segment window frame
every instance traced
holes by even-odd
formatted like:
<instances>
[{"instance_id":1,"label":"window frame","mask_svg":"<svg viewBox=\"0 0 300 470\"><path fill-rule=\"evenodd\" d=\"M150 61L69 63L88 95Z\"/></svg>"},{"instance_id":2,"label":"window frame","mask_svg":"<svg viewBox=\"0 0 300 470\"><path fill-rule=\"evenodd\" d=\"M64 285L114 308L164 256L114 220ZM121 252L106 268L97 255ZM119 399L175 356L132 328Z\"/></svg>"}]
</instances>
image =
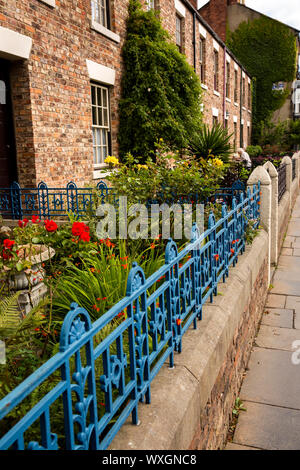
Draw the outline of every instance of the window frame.
<instances>
[{"instance_id":1,"label":"window frame","mask_svg":"<svg viewBox=\"0 0 300 470\"><path fill-rule=\"evenodd\" d=\"M231 67L230 61L226 61L226 83L225 90L226 98L230 99L230 89L231 69L230 71Z\"/></svg>"},{"instance_id":2,"label":"window frame","mask_svg":"<svg viewBox=\"0 0 300 470\"><path fill-rule=\"evenodd\" d=\"M104 161L107 156L111 153L111 119L110 96L110 87L104 84L94 81L90 81L91 91L91 108L92 120L93 150L93 166L94 170L96 170L105 166L106 166ZM101 106L98 105L98 94L97 90L101 89ZM99 124L99 109L101 109L101 116L102 124ZM107 144L103 144L103 130L105 133L106 137L105 139ZM106 93L106 101L104 104L103 93L104 89ZM100 148L100 158L98 162L99 153L96 148ZM106 110L106 119L107 123L105 125L105 114L104 110ZM97 98L96 99L95 104L93 101L93 97ZM94 116L96 116L96 124L94 121ZM93 87L95 88L95 92L93 94ZM97 129L101 130L98 134ZM98 137L101 140L98 143ZM105 153L103 149L106 149ZM94 113L94 109L96 110Z\"/></svg>"},{"instance_id":3,"label":"window frame","mask_svg":"<svg viewBox=\"0 0 300 470\"><path fill-rule=\"evenodd\" d=\"M219 53L215 48L214 51L214 91L219 91Z\"/></svg>"},{"instance_id":4,"label":"window frame","mask_svg":"<svg viewBox=\"0 0 300 470\"><path fill-rule=\"evenodd\" d=\"M201 84L205 84L206 72L206 42L205 38L200 35L199 50L199 54L200 74L200 78Z\"/></svg>"},{"instance_id":5,"label":"window frame","mask_svg":"<svg viewBox=\"0 0 300 470\"><path fill-rule=\"evenodd\" d=\"M176 11L176 20L175 35L175 39L176 45L180 53L183 53L183 19ZM180 29L178 32L178 27L177 29L178 23L180 25ZM178 36L180 40L179 44L178 42Z\"/></svg>"},{"instance_id":6,"label":"window frame","mask_svg":"<svg viewBox=\"0 0 300 470\"><path fill-rule=\"evenodd\" d=\"M111 28L110 0L91 0L92 16L92 20L105 28L110 30ZM105 13L104 18L105 16L105 22L101 22L101 10L103 7L100 3L104 2ZM96 7L97 6L99 14L97 16L95 15Z\"/></svg>"},{"instance_id":7,"label":"window frame","mask_svg":"<svg viewBox=\"0 0 300 470\"><path fill-rule=\"evenodd\" d=\"M154 10L155 10L155 0L147 0L146 7L147 7L147 11Z\"/></svg>"},{"instance_id":8,"label":"window frame","mask_svg":"<svg viewBox=\"0 0 300 470\"><path fill-rule=\"evenodd\" d=\"M234 80L234 102L237 103L238 103L238 71L239 70L235 69Z\"/></svg>"}]
</instances>

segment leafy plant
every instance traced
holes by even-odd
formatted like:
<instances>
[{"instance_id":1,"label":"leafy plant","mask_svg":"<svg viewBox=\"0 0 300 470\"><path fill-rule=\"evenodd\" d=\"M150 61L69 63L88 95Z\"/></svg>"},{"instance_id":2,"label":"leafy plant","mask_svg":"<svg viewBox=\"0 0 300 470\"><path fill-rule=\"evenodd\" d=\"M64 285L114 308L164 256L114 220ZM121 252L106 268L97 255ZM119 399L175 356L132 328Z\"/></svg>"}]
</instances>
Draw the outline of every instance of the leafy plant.
<instances>
[{"instance_id":1,"label":"leafy plant","mask_svg":"<svg viewBox=\"0 0 300 470\"><path fill-rule=\"evenodd\" d=\"M259 143L258 140L260 136L262 123L271 119L274 112L281 107L286 100L289 93L288 89L281 91L273 90L273 84L280 81L287 82L293 81L296 75L296 68L297 54L296 39L290 28L283 24L265 16L261 16L263 17L246 22L242 22L234 32L230 32L227 42L228 46L255 79L253 82L253 122L252 139L254 143Z\"/></svg>"},{"instance_id":2,"label":"leafy plant","mask_svg":"<svg viewBox=\"0 0 300 470\"><path fill-rule=\"evenodd\" d=\"M228 162L229 158L233 151L230 141L232 134L228 135L227 131L219 122L211 127L207 124L202 125L197 133L192 134L191 139L190 137L188 148L191 154L196 156L197 159L203 158L206 159L210 158L212 154L213 155L217 156L223 160L224 162Z\"/></svg>"},{"instance_id":3,"label":"leafy plant","mask_svg":"<svg viewBox=\"0 0 300 470\"><path fill-rule=\"evenodd\" d=\"M118 138L119 142L119 153L122 159L129 152L143 163L149 157L153 158L155 153L155 142L162 138L172 149L182 149L186 147L189 134L198 128L202 115L200 110L201 94L201 86L199 78L193 69L188 63L184 55L180 53L168 34L162 27L160 20L153 10L143 11L140 0L129 0L129 15L127 23L127 34L122 53L124 68L124 72L122 80L122 93L119 105L119 111L120 121Z\"/></svg>"},{"instance_id":4,"label":"leafy plant","mask_svg":"<svg viewBox=\"0 0 300 470\"><path fill-rule=\"evenodd\" d=\"M257 145L255 146L251 145L247 147L246 152L249 154L250 158L255 157L257 157L262 154L263 151L261 146Z\"/></svg>"},{"instance_id":5,"label":"leafy plant","mask_svg":"<svg viewBox=\"0 0 300 470\"><path fill-rule=\"evenodd\" d=\"M233 416L236 417L239 415L240 411L247 411L247 410L244 406L244 405L239 397L237 397L235 401L234 407L232 411Z\"/></svg>"}]
</instances>

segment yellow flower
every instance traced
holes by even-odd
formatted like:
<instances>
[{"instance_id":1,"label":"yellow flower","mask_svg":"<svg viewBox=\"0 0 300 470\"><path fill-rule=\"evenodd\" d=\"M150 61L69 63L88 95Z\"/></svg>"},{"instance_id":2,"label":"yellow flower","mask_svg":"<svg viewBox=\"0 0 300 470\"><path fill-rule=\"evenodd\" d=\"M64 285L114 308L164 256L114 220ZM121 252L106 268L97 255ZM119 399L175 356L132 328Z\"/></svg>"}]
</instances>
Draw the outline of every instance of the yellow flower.
<instances>
[{"instance_id":1,"label":"yellow flower","mask_svg":"<svg viewBox=\"0 0 300 470\"><path fill-rule=\"evenodd\" d=\"M116 157L112 156L108 156L104 161L104 163L108 164L110 166L117 166L119 165L119 161Z\"/></svg>"},{"instance_id":2,"label":"yellow flower","mask_svg":"<svg viewBox=\"0 0 300 470\"><path fill-rule=\"evenodd\" d=\"M148 169L148 166L146 165L138 164L137 166L138 170L143 169Z\"/></svg>"},{"instance_id":3,"label":"yellow flower","mask_svg":"<svg viewBox=\"0 0 300 470\"><path fill-rule=\"evenodd\" d=\"M212 160L212 164L217 167L219 167L219 168L223 166L223 161L220 159L216 157Z\"/></svg>"}]
</instances>

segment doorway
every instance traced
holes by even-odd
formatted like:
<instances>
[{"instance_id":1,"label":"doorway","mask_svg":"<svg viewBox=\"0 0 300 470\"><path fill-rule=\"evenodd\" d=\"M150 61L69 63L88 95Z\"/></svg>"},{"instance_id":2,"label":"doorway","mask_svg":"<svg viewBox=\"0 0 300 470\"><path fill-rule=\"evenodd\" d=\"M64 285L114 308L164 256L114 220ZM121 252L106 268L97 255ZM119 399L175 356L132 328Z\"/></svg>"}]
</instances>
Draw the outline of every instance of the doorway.
<instances>
[{"instance_id":1,"label":"doorway","mask_svg":"<svg viewBox=\"0 0 300 470\"><path fill-rule=\"evenodd\" d=\"M12 107L9 76L10 62L2 59L0 59L0 187L8 187L17 178L16 157L14 130Z\"/></svg>"}]
</instances>

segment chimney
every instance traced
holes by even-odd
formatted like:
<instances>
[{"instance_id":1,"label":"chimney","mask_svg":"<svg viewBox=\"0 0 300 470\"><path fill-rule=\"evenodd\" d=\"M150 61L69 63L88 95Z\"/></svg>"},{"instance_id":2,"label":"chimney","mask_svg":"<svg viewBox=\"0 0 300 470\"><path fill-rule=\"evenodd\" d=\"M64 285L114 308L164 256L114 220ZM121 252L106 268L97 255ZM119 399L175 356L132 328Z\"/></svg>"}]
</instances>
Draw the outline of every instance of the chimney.
<instances>
[{"instance_id":1,"label":"chimney","mask_svg":"<svg viewBox=\"0 0 300 470\"><path fill-rule=\"evenodd\" d=\"M238 0L211 0L205 5L199 9L199 13L225 43L226 37L227 13L227 9L228 5L234 4L238 3Z\"/></svg>"}]
</instances>

